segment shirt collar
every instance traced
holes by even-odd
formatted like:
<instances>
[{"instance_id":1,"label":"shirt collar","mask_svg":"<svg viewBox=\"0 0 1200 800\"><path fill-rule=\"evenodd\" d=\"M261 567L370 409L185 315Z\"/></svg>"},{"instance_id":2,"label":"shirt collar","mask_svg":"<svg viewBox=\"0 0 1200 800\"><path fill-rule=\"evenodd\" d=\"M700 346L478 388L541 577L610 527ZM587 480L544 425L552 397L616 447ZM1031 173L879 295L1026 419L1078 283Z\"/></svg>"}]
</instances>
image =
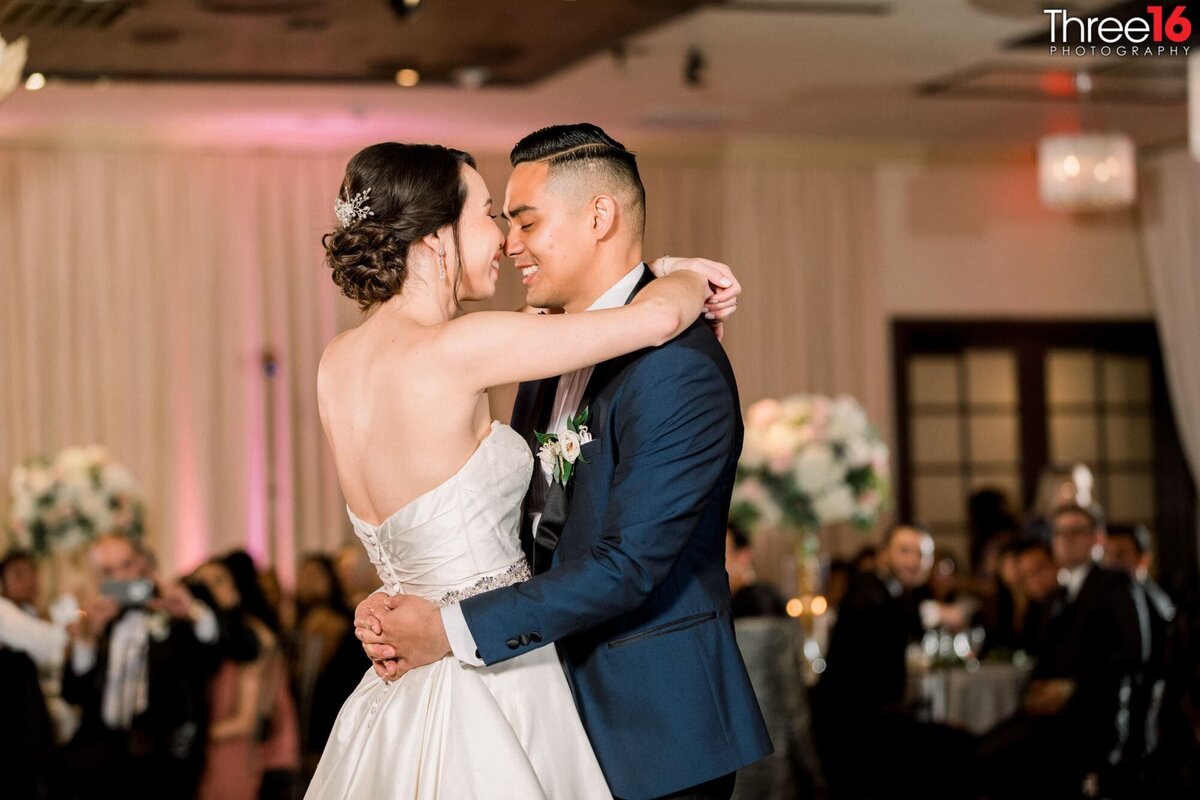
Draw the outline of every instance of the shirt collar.
<instances>
[{"instance_id":1,"label":"shirt collar","mask_svg":"<svg viewBox=\"0 0 1200 800\"><path fill-rule=\"evenodd\" d=\"M587 309L588 311L618 308L624 305L643 275L646 268L644 263L639 263L628 273L602 295Z\"/></svg>"},{"instance_id":2,"label":"shirt collar","mask_svg":"<svg viewBox=\"0 0 1200 800\"><path fill-rule=\"evenodd\" d=\"M1076 599L1092 567L1089 562L1071 569L1060 572L1060 583L1066 588L1067 592L1068 600L1072 602Z\"/></svg>"},{"instance_id":3,"label":"shirt collar","mask_svg":"<svg viewBox=\"0 0 1200 800\"><path fill-rule=\"evenodd\" d=\"M904 588L902 583L896 577L885 571L880 573L880 577L891 597L898 598L904 593Z\"/></svg>"}]
</instances>

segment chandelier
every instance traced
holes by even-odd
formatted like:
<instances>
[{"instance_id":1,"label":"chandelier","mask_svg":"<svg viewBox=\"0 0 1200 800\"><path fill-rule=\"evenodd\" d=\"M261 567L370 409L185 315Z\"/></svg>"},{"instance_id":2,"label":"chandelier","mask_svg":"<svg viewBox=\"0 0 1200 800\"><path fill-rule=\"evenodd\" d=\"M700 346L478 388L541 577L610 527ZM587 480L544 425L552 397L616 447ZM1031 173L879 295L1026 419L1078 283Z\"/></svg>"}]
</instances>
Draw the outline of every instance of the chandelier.
<instances>
[{"instance_id":1,"label":"chandelier","mask_svg":"<svg viewBox=\"0 0 1200 800\"><path fill-rule=\"evenodd\" d=\"M1130 136L1118 133L1086 133L1085 115L1089 108L1093 83L1090 75L1081 71L1075 77L1075 89L1080 101L1080 133L1046 135L1038 141L1039 192L1043 204L1050 209L1070 211L1100 211L1124 208L1133 205L1137 197L1136 149Z\"/></svg>"},{"instance_id":2,"label":"chandelier","mask_svg":"<svg viewBox=\"0 0 1200 800\"><path fill-rule=\"evenodd\" d=\"M1042 202L1051 209L1082 211L1118 209L1132 205L1136 199L1136 156L1132 139L1124 134L1067 134L1042 137L1038 145L1039 188Z\"/></svg>"}]
</instances>

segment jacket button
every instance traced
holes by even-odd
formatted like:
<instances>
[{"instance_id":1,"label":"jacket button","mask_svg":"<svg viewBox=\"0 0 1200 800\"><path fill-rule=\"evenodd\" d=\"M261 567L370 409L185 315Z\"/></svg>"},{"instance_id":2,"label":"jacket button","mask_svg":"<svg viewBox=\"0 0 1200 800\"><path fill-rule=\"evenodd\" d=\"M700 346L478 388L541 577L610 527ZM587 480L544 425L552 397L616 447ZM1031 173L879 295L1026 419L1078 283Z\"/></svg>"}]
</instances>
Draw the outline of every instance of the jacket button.
<instances>
[{"instance_id":1,"label":"jacket button","mask_svg":"<svg viewBox=\"0 0 1200 800\"><path fill-rule=\"evenodd\" d=\"M520 645L519 639L513 638L506 641L506 645L511 649L516 650Z\"/></svg>"},{"instance_id":2,"label":"jacket button","mask_svg":"<svg viewBox=\"0 0 1200 800\"><path fill-rule=\"evenodd\" d=\"M542 640L542 635L538 632L530 632L529 636L530 640L535 643L540 643Z\"/></svg>"},{"instance_id":3,"label":"jacket button","mask_svg":"<svg viewBox=\"0 0 1200 800\"><path fill-rule=\"evenodd\" d=\"M530 643L531 639L529 634L522 634L519 638L521 646L526 646Z\"/></svg>"},{"instance_id":4,"label":"jacket button","mask_svg":"<svg viewBox=\"0 0 1200 800\"><path fill-rule=\"evenodd\" d=\"M477 648L475 651L475 658L481 660L482 660L482 657L480 652Z\"/></svg>"}]
</instances>

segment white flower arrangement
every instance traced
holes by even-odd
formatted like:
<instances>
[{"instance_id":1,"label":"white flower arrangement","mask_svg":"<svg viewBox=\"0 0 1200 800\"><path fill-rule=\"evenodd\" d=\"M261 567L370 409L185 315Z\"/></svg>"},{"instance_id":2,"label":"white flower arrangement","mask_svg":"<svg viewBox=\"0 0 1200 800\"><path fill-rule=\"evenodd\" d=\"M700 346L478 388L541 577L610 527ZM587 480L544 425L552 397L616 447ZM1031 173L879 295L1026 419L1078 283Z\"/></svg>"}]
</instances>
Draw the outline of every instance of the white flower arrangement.
<instances>
[{"instance_id":1,"label":"white flower arrangement","mask_svg":"<svg viewBox=\"0 0 1200 800\"><path fill-rule=\"evenodd\" d=\"M873 524L887 504L889 492L889 450L870 425L864 411L857 401L847 395L832 399L822 396L796 395L780 400L764 399L751 406L745 414L745 436L731 508L731 518L747 527L784 525L809 530L826 524L848 522L864 528Z\"/></svg>"},{"instance_id":2,"label":"white flower arrangement","mask_svg":"<svg viewBox=\"0 0 1200 800\"><path fill-rule=\"evenodd\" d=\"M36 457L14 467L10 477L9 488L12 499L10 514L10 532L15 545L41 553L78 551L99 533L118 531L134 537L140 537L144 527L143 508L138 487L128 470L111 460L103 447L94 445L87 447L69 447L60 452L53 462Z\"/></svg>"}]
</instances>

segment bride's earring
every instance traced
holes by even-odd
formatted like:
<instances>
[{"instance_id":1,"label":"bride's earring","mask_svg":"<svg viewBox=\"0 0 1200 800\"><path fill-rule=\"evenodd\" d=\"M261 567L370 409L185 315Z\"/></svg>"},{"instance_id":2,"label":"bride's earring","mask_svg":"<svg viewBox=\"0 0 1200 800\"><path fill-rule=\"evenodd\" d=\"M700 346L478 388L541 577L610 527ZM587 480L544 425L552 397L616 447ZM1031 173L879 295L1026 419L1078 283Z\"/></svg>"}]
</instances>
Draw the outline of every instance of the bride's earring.
<instances>
[{"instance_id":1,"label":"bride's earring","mask_svg":"<svg viewBox=\"0 0 1200 800\"><path fill-rule=\"evenodd\" d=\"M446 276L445 257L445 251L440 251L438 256L439 258L439 280L444 280Z\"/></svg>"}]
</instances>

